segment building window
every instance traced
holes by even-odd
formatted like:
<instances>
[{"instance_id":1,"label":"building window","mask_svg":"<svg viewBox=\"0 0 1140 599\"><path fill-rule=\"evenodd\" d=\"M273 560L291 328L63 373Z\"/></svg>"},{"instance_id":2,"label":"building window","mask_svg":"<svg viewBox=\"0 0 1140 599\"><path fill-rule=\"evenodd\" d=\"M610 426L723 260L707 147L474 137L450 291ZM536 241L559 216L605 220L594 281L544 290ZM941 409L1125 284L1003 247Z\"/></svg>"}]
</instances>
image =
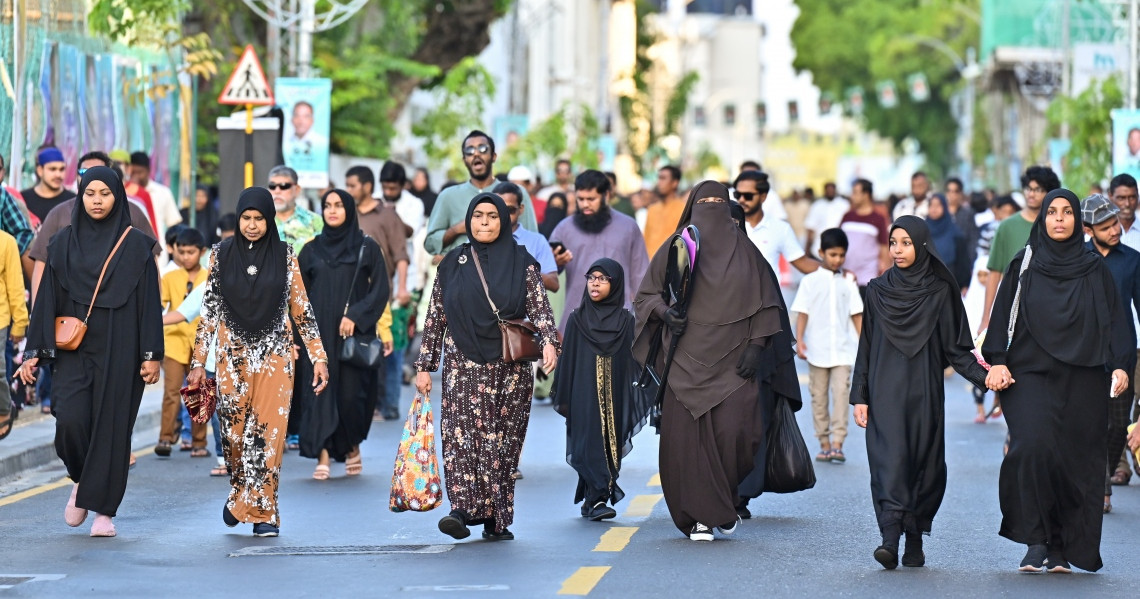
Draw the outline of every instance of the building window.
<instances>
[{"instance_id":1,"label":"building window","mask_svg":"<svg viewBox=\"0 0 1140 599\"><path fill-rule=\"evenodd\" d=\"M766 125L767 119L766 103L762 102L758 102L756 105L756 111L755 115L757 128L763 129Z\"/></svg>"},{"instance_id":2,"label":"building window","mask_svg":"<svg viewBox=\"0 0 1140 599\"><path fill-rule=\"evenodd\" d=\"M693 117L695 126L702 127L706 126L707 117L703 106L694 106L694 112Z\"/></svg>"},{"instance_id":3,"label":"building window","mask_svg":"<svg viewBox=\"0 0 1140 599\"><path fill-rule=\"evenodd\" d=\"M787 105L788 107L789 122L792 124L798 123L799 119L798 105L797 101L789 101Z\"/></svg>"},{"instance_id":4,"label":"building window","mask_svg":"<svg viewBox=\"0 0 1140 599\"><path fill-rule=\"evenodd\" d=\"M724 125L730 127L734 126L736 121L736 109L734 104L726 104L724 107Z\"/></svg>"}]
</instances>

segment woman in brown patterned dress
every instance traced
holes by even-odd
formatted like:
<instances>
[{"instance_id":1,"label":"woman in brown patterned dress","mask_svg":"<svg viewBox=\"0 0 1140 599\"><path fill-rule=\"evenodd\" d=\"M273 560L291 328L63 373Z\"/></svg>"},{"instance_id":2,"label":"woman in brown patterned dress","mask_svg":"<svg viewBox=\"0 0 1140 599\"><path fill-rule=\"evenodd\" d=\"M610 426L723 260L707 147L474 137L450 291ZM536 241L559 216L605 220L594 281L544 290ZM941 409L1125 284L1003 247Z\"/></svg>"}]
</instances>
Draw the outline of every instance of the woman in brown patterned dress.
<instances>
[{"instance_id":1,"label":"woman in brown patterned dress","mask_svg":"<svg viewBox=\"0 0 1140 599\"><path fill-rule=\"evenodd\" d=\"M276 499L293 387L294 371L292 316L314 366L313 386L318 395L328 383L327 359L292 248L281 240L274 220L275 212L271 194L265 188L256 187L243 190L236 209L239 216L237 235L216 245L211 260L188 385L195 388L206 380L204 365L211 338L216 334L218 343L217 357L218 411L226 462L231 474L231 490L223 511L223 521L232 528L241 522L254 523L254 536L278 536L280 521Z\"/></svg>"},{"instance_id":2,"label":"woman in brown patterned dress","mask_svg":"<svg viewBox=\"0 0 1140 599\"><path fill-rule=\"evenodd\" d=\"M513 523L515 480L511 477L518 464L530 413L533 377L530 363L507 363L502 360L500 331L473 260L479 259L491 298L504 319L528 317L540 333L543 345L542 368L549 374L556 366L558 351L557 329L535 260L512 237L508 210L499 196L485 192L471 200L465 221L470 242L449 252L439 267L424 328L415 384L419 392L428 395L432 386L430 373L438 369L442 351L444 362L440 428L443 444L445 484L453 510L439 522L439 530L459 540L470 535L469 525L484 524L483 539L508 540L515 538L507 527Z\"/></svg>"}]
</instances>

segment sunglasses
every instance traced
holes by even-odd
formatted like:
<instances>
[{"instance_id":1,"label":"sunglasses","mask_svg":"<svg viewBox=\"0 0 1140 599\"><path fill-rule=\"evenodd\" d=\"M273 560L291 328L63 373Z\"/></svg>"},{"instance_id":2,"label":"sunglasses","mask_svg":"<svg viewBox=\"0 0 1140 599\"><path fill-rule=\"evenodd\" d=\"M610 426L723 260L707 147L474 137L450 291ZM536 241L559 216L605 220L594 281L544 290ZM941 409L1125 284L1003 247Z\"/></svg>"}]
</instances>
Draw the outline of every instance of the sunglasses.
<instances>
[{"instance_id":1,"label":"sunglasses","mask_svg":"<svg viewBox=\"0 0 1140 599\"><path fill-rule=\"evenodd\" d=\"M89 169L85 168L80 168L78 169L77 170L77 174L81 179ZM3 170L3 167L0 167L0 170Z\"/></svg>"},{"instance_id":2,"label":"sunglasses","mask_svg":"<svg viewBox=\"0 0 1140 599\"><path fill-rule=\"evenodd\" d=\"M601 275L587 274L586 277L587 281L590 283L612 282L612 277L605 275Z\"/></svg>"},{"instance_id":3,"label":"sunglasses","mask_svg":"<svg viewBox=\"0 0 1140 599\"><path fill-rule=\"evenodd\" d=\"M466 156L473 156L477 154L488 154L490 151L490 146L487 144L482 144L475 146L477 145L465 146L463 149L463 154Z\"/></svg>"},{"instance_id":4,"label":"sunglasses","mask_svg":"<svg viewBox=\"0 0 1140 599\"><path fill-rule=\"evenodd\" d=\"M755 192L744 192L734 191L733 195L736 200L740 200L751 201L753 197L759 196L759 194Z\"/></svg>"},{"instance_id":5,"label":"sunglasses","mask_svg":"<svg viewBox=\"0 0 1140 599\"><path fill-rule=\"evenodd\" d=\"M267 185L267 188L272 191L273 190L288 190L292 188L295 184L288 182L284 183L271 183Z\"/></svg>"}]
</instances>

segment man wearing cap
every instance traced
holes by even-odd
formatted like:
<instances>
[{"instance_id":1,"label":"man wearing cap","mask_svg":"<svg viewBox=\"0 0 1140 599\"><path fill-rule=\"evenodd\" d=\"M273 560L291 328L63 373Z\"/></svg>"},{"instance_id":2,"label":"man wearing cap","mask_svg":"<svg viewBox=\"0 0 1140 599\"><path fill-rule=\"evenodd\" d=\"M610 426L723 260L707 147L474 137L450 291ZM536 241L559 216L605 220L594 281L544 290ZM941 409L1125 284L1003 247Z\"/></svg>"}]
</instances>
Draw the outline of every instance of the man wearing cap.
<instances>
[{"instance_id":1,"label":"man wearing cap","mask_svg":"<svg viewBox=\"0 0 1140 599\"><path fill-rule=\"evenodd\" d=\"M534 180L533 172L526 166L522 165L513 166L508 172L507 177L508 182L513 183L519 187L524 191L531 194L532 205L535 218L540 225L544 222L544 218L546 206L546 200L535 196L536 191L533 184Z\"/></svg>"},{"instance_id":2,"label":"man wearing cap","mask_svg":"<svg viewBox=\"0 0 1140 599\"><path fill-rule=\"evenodd\" d=\"M150 197L154 214L154 224L158 239L165 239L166 229L182 222L181 213L170 188L151 179L151 160L145 152L133 152L130 157L129 179L140 187L146 190Z\"/></svg>"},{"instance_id":3,"label":"man wearing cap","mask_svg":"<svg viewBox=\"0 0 1140 599\"><path fill-rule=\"evenodd\" d=\"M24 199L29 211L39 220L43 221L52 208L65 201L76 197L76 194L64 188L64 178L66 170L66 163L62 152L57 148L49 146L43 148L37 153L35 171L37 182L33 187L21 191L21 195Z\"/></svg>"},{"instance_id":4,"label":"man wearing cap","mask_svg":"<svg viewBox=\"0 0 1140 599\"><path fill-rule=\"evenodd\" d=\"M1085 246L1101 255L1113 278L1124 305L1140 310L1140 252L1121 243L1122 227L1117 206L1103 195L1095 194L1082 201L1082 219L1084 223L1084 232L1090 239ZM1104 512L1111 510L1112 485L1110 480L1125 444L1133 397L1132 389L1128 389L1119 396L1109 398L1109 423L1105 486ZM1129 351L1131 362L1127 365L1126 372L1134 372L1136 367L1136 355ZM1135 346L1136 331L1133 327L1129 332Z\"/></svg>"}]
</instances>

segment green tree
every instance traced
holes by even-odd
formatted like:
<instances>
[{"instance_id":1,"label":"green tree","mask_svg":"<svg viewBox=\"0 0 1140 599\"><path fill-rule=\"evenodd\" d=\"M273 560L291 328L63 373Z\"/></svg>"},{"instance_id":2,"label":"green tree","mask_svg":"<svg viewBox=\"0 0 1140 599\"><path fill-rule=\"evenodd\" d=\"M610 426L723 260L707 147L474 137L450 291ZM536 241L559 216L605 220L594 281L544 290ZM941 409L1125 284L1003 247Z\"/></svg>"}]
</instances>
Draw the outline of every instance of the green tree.
<instances>
[{"instance_id":1,"label":"green tree","mask_svg":"<svg viewBox=\"0 0 1140 599\"><path fill-rule=\"evenodd\" d=\"M494 94L494 82L491 74L471 56L457 63L444 77L442 81L435 89L437 107L420 118L412 125L412 132L423 140L423 150L433 166L441 165L446 167L449 177L459 180L463 179L464 169L459 150L459 139L468 129L483 128L483 116L488 99Z\"/></svg>"},{"instance_id":2,"label":"green tree","mask_svg":"<svg viewBox=\"0 0 1140 599\"><path fill-rule=\"evenodd\" d=\"M949 99L963 84L953 58L934 47L940 43L959 57L965 57L967 47L977 47L979 41L978 0L796 0L800 13L793 27L791 36L796 52L794 68L812 73L814 84L841 99L849 88L860 85L865 91L862 119L866 127L899 145L908 137L917 140L931 170L949 170L954 164L953 146L959 127L950 114ZM907 77L920 72L926 76L930 90L930 97L922 102L914 102L907 91ZM881 105L875 92L877 82L892 80L898 92L898 104L890 109Z\"/></svg>"},{"instance_id":3,"label":"green tree","mask_svg":"<svg viewBox=\"0 0 1140 599\"><path fill-rule=\"evenodd\" d=\"M1100 82L1095 82L1076 97L1057 96L1047 110L1050 137L1059 137L1063 122L1068 124L1071 147L1064 161L1063 170L1065 187L1074 190L1086 190L1093 184L1099 183L1109 175L1112 160L1110 138L1108 125L1111 121L1111 111L1124 105L1124 93L1118 77L1114 76Z\"/></svg>"},{"instance_id":4,"label":"green tree","mask_svg":"<svg viewBox=\"0 0 1140 599\"><path fill-rule=\"evenodd\" d=\"M568 158L577 170L600 168L595 144L601 130L598 120L590 108L584 104L574 105L567 104L540 123L532 127L509 148L500 150L498 162L506 168L518 165L527 165L538 169L550 168L559 158Z\"/></svg>"}]
</instances>

